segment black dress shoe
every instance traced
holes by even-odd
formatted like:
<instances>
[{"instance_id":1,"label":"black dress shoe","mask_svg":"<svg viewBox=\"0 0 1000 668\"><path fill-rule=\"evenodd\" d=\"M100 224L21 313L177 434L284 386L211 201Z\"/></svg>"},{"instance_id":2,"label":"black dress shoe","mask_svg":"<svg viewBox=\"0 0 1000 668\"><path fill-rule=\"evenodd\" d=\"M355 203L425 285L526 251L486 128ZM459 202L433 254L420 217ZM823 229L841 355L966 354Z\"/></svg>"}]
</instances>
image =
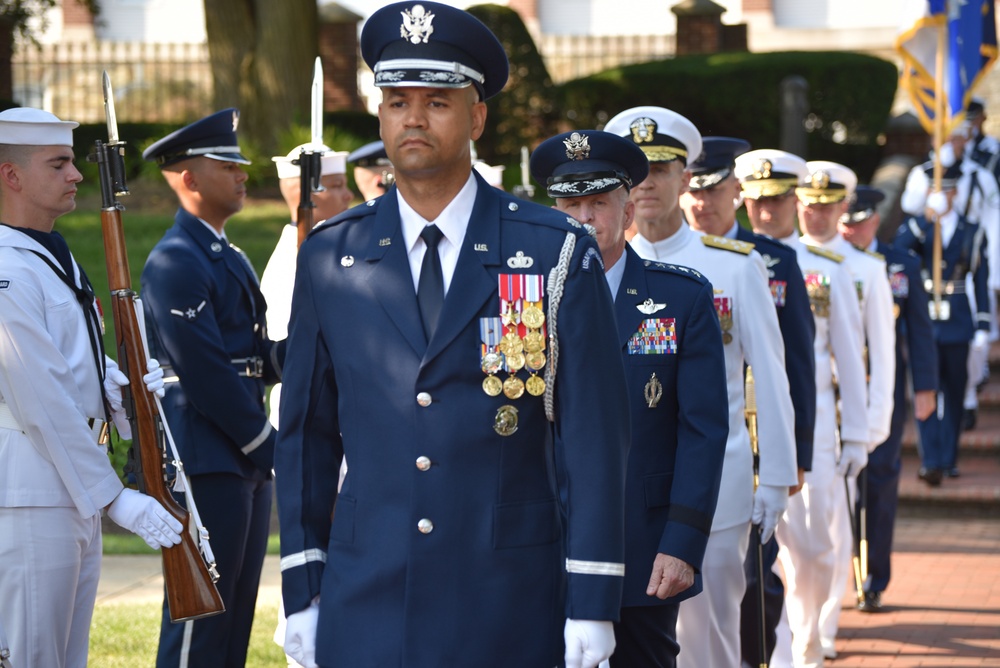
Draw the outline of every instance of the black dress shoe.
<instances>
[{"instance_id":1,"label":"black dress shoe","mask_svg":"<svg viewBox=\"0 0 1000 668\"><path fill-rule=\"evenodd\" d=\"M942 471L938 469L929 469L921 468L918 473L918 478L922 480L932 487L936 487L941 484L942 476Z\"/></svg>"},{"instance_id":2,"label":"black dress shoe","mask_svg":"<svg viewBox=\"0 0 1000 668\"><path fill-rule=\"evenodd\" d=\"M882 611L881 592L876 592L866 592L865 595L864 601L858 605L859 611L863 612L874 613Z\"/></svg>"},{"instance_id":3,"label":"black dress shoe","mask_svg":"<svg viewBox=\"0 0 1000 668\"><path fill-rule=\"evenodd\" d=\"M952 467L945 472L944 475L949 478L956 478L960 477L961 473L957 467Z\"/></svg>"},{"instance_id":4,"label":"black dress shoe","mask_svg":"<svg viewBox=\"0 0 1000 668\"><path fill-rule=\"evenodd\" d=\"M977 409L964 409L961 418L961 427L962 431L970 431L975 428L977 421Z\"/></svg>"}]
</instances>

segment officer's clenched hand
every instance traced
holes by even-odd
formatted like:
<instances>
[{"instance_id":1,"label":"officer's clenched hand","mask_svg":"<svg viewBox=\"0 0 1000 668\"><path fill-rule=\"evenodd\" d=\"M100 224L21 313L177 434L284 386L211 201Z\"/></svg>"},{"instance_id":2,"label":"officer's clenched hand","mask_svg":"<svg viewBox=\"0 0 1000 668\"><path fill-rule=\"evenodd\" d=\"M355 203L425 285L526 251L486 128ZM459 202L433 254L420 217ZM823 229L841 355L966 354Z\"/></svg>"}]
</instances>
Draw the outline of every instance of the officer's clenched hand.
<instances>
[{"instance_id":1,"label":"officer's clenched hand","mask_svg":"<svg viewBox=\"0 0 1000 668\"><path fill-rule=\"evenodd\" d=\"M655 559L649 583L646 592L647 596L655 596L662 600L680 593L693 585L694 581L694 570L692 566L681 560L659 552Z\"/></svg>"},{"instance_id":2,"label":"officer's clenched hand","mask_svg":"<svg viewBox=\"0 0 1000 668\"><path fill-rule=\"evenodd\" d=\"M181 543L180 535L184 526L165 509L156 499L126 487L107 508L108 516L119 525L141 537L152 548L169 547Z\"/></svg>"},{"instance_id":3,"label":"officer's clenched hand","mask_svg":"<svg viewBox=\"0 0 1000 668\"><path fill-rule=\"evenodd\" d=\"M596 668L600 662L609 658L615 649L615 640L612 621L581 620L567 619L564 628L565 652L565 662L566 668Z\"/></svg>"},{"instance_id":4,"label":"officer's clenched hand","mask_svg":"<svg viewBox=\"0 0 1000 668\"><path fill-rule=\"evenodd\" d=\"M927 419L933 413L936 408L936 400L937 392L934 390L923 390L914 392L914 414L917 420L922 421Z\"/></svg>"},{"instance_id":5,"label":"officer's clenched hand","mask_svg":"<svg viewBox=\"0 0 1000 668\"><path fill-rule=\"evenodd\" d=\"M308 607L287 617L284 647L285 653L305 668L318 668L315 659L315 651L319 609L317 597Z\"/></svg>"},{"instance_id":6,"label":"officer's clenched hand","mask_svg":"<svg viewBox=\"0 0 1000 668\"><path fill-rule=\"evenodd\" d=\"M842 445L840 458L837 464L836 475L853 477L858 475L862 469L866 466L868 457L868 448L866 443L850 441L844 441Z\"/></svg>"},{"instance_id":7,"label":"officer's clenched hand","mask_svg":"<svg viewBox=\"0 0 1000 668\"><path fill-rule=\"evenodd\" d=\"M752 523L760 526L762 543L766 543L773 534L779 520L787 506L789 490L787 486L762 485L758 486L753 498L752 517Z\"/></svg>"}]
</instances>

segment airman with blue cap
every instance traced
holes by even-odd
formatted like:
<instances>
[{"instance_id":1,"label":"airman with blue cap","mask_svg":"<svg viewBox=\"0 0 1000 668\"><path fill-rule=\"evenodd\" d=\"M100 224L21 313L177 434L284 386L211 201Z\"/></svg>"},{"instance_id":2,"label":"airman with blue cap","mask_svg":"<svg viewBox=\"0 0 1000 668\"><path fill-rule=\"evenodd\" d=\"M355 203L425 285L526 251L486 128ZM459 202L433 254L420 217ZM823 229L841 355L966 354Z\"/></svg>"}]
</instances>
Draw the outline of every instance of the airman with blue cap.
<instances>
[{"instance_id":1,"label":"airman with blue cap","mask_svg":"<svg viewBox=\"0 0 1000 668\"><path fill-rule=\"evenodd\" d=\"M856 188L848 209L842 216L838 226L842 236L855 246L884 256L893 299L896 335L896 365L893 410L889 436L870 453L864 476L859 477L859 485L864 484L867 493L864 516L857 512L856 522L866 521L868 578L864 583L864 599L858 603L863 612L878 612L882 610L882 595L889 583L891 574L891 557L901 464L901 440L908 413L907 395L913 396L913 413L918 423L927 419L935 409L938 384L938 360L932 324L929 315L927 293L923 290L919 258L913 253L882 242L876 237L880 224L878 205L886 198L881 189L860 185Z\"/></svg>"},{"instance_id":2,"label":"airman with blue cap","mask_svg":"<svg viewBox=\"0 0 1000 668\"><path fill-rule=\"evenodd\" d=\"M140 278L151 352L166 364L167 385L164 410L184 462L204 525L211 533L221 579L219 588L227 612L184 624L171 624L165 601L157 665L178 665L184 656L201 665L242 665L245 661L251 626L256 591L267 543L272 493L272 469L276 433L267 417L264 401L265 388L279 379L284 347L267 336L266 305L256 274L243 252L230 243L225 233L226 222L245 205L247 173L241 167L249 163L240 150L237 133L239 115L236 109L222 110L172 133L145 149L144 158L157 163L180 204L172 226L151 251Z\"/></svg>"},{"instance_id":3,"label":"airman with blue cap","mask_svg":"<svg viewBox=\"0 0 1000 668\"><path fill-rule=\"evenodd\" d=\"M617 114L605 127L625 137L645 152L651 161L650 176L633 188L630 198L635 204L638 233L630 243L639 255L649 260L690 266L706 276L712 284L714 301L724 340L729 431L720 493L704 557L704 593L681 603L676 632L682 649L678 666L739 665L739 603L746 589L744 566L751 521L761 523L764 541L770 537L787 502L789 488L797 484L792 406L784 366L783 346L764 261L751 243L697 231L685 222L681 201L690 185L693 169L703 151L703 139L693 123L676 112L658 107L639 107ZM760 432L760 486L754 491L753 460L745 417L744 364L752 366L758 394L771 399L758 405ZM730 197L728 218L734 214Z\"/></svg>"},{"instance_id":4,"label":"airman with blue cap","mask_svg":"<svg viewBox=\"0 0 1000 668\"><path fill-rule=\"evenodd\" d=\"M690 191L681 196L681 205L691 226L704 233L751 243L764 261L784 346L784 364L794 409L796 458L799 484L789 490L791 495L799 491L806 471L811 468L813 436L815 426L816 398L813 344L815 329L803 277L794 251L773 238L752 232L737 223L734 212L742 200L740 183L736 176L736 161L751 148L745 140L726 137L705 137L701 156L690 166L693 174ZM741 653L744 661L750 664L761 664L761 652L766 651L765 664L775 644L775 630L782 611L784 591L780 578L770 570L778 553L777 541L773 538L762 545L764 584L766 648L759 647L760 601L757 577L757 548L749 548L746 559L747 589L743 599L740 626Z\"/></svg>"},{"instance_id":5,"label":"airman with blue cap","mask_svg":"<svg viewBox=\"0 0 1000 668\"><path fill-rule=\"evenodd\" d=\"M675 629L680 602L702 592L701 568L719 492L728 428L725 365L721 331L714 307L712 285L697 271L685 266L643 260L626 242L623 234L634 218L635 205L628 199L631 188L645 179L650 168L645 153L631 140L607 132L583 130L553 136L539 145L530 158L532 175L557 202L554 207L595 228L609 286L614 299L621 354L628 382L632 437L626 472L626 573L620 621L615 626L616 650L609 663L614 668L634 666L675 667L679 649ZM670 500L670 504L648 503L651 481L655 481L655 497ZM668 508L685 507L685 513L669 513ZM652 332L662 332L666 345Z\"/></svg>"},{"instance_id":6,"label":"airman with blue cap","mask_svg":"<svg viewBox=\"0 0 1000 668\"><path fill-rule=\"evenodd\" d=\"M363 199L367 201L382 195L392 183L394 178L392 165L387 156L383 142L379 140L367 144L351 152L347 157L347 163L354 166L353 173L355 183Z\"/></svg>"},{"instance_id":7,"label":"airman with blue cap","mask_svg":"<svg viewBox=\"0 0 1000 668\"><path fill-rule=\"evenodd\" d=\"M283 600L288 616L285 651L304 665L387 666L595 666L612 654L624 576L624 472L628 439L628 401L612 305L597 243L578 222L548 207L518 199L488 184L473 166L471 143L481 137L488 112L484 101L504 89L508 59L495 35L471 14L441 3L417 0L386 5L370 16L361 33L361 52L381 89L380 134L396 180L382 195L316 228L299 249L283 397L280 440L275 463L281 525ZM341 490L337 490L337 470L345 457L350 462ZM593 393L592 378L599 378L605 391Z\"/></svg>"}]
</instances>

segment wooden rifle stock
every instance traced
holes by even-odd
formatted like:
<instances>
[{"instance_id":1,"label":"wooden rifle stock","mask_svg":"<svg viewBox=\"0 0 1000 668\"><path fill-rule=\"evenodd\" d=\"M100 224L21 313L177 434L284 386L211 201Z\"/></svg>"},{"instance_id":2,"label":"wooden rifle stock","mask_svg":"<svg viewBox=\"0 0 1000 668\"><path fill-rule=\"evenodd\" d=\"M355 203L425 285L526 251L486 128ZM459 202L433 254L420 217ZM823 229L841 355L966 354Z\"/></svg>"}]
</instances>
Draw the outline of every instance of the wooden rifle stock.
<instances>
[{"instance_id":1,"label":"wooden rifle stock","mask_svg":"<svg viewBox=\"0 0 1000 668\"><path fill-rule=\"evenodd\" d=\"M206 617L224 612L225 608L212 576L191 532L191 514L172 497L165 478L167 460L161 439L162 428L158 408L151 393L145 390L142 379L146 373L147 357L136 309L136 294L132 289L120 207L112 193L109 199L106 194L101 219L119 365L131 381L124 389L124 401L132 429L135 471L140 491L154 498L184 526L179 545L161 549L165 587L171 620L175 622ZM98 156L115 148L98 142ZM102 191L106 180L110 185L111 179L102 178Z\"/></svg>"}]
</instances>

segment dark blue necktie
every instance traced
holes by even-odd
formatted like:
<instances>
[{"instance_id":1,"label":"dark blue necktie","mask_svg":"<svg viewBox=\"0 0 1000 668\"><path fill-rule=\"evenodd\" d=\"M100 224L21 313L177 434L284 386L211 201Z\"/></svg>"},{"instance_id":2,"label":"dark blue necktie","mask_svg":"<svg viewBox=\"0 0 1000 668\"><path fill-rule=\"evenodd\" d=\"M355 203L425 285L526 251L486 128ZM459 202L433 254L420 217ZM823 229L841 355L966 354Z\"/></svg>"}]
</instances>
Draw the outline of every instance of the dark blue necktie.
<instances>
[{"instance_id":1,"label":"dark blue necktie","mask_svg":"<svg viewBox=\"0 0 1000 668\"><path fill-rule=\"evenodd\" d=\"M444 298L444 288L443 273L437 246L443 237L443 232L434 224L424 227L420 235L427 247L422 262L417 291L417 297L426 338L429 342L436 328Z\"/></svg>"}]
</instances>

